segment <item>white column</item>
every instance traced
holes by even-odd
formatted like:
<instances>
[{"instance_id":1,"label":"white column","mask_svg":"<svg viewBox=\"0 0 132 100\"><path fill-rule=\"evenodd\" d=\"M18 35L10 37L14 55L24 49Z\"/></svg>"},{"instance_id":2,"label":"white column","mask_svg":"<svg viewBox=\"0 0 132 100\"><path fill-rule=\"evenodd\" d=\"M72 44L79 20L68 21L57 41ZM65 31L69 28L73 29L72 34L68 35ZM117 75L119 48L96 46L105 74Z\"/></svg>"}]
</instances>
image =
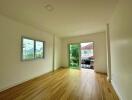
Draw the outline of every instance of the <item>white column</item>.
<instances>
[{"instance_id":1,"label":"white column","mask_svg":"<svg viewBox=\"0 0 132 100\"><path fill-rule=\"evenodd\" d=\"M109 24L107 24L106 27L106 43L107 57L107 79L110 83L111 79L111 59L110 46L110 37L109 28Z\"/></svg>"}]
</instances>

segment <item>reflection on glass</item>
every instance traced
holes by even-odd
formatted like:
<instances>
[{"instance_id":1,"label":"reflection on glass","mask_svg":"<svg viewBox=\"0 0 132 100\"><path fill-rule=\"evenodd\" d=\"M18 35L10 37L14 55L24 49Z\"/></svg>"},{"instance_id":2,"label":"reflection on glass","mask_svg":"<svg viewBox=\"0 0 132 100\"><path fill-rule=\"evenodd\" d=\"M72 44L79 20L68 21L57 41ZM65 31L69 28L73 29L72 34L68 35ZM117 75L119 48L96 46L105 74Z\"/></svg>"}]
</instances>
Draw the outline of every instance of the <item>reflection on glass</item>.
<instances>
[{"instance_id":1,"label":"reflection on glass","mask_svg":"<svg viewBox=\"0 0 132 100\"><path fill-rule=\"evenodd\" d=\"M43 58L44 54L43 56L43 42L40 41L36 41L35 54L35 58Z\"/></svg>"},{"instance_id":2,"label":"reflection on glass","mask_svg":"<svg viewBox=\"0 0 132 100\"><path fill-rule=\"evenodd\" d=\"M25 39L24 37L23 42L23 60L27 60L34 59L34 40L29 39Z\"/></svg>"}]
</instances>

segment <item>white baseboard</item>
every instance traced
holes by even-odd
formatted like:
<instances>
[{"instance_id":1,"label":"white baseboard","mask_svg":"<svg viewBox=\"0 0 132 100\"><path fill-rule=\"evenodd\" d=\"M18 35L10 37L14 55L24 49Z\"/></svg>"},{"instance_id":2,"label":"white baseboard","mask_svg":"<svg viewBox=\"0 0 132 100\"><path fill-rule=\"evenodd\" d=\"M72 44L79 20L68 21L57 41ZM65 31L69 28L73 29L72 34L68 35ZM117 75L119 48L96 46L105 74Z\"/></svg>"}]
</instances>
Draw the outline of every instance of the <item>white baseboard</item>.
<instances>
[{"instance_id":1,"label":"white baseboard","mask_svg":"<svg viewBox=\"0 0 132 100\"><path fill-rule=\"evenodd\" d=\"M111 83L113 87L119 98L119 100L124 100L116 86L116 83L115 85L114 81L111 80Z\"/></svg>"},{"instance_id":2,"label":"white baseboard","mask_svg":"<svg viewBox=\"0 0 132 100\"><path fill-rule=\"evenodd\" d=\"M94 70L96 73L107 74L106 72Z\"/></svg>"}]
</instances>

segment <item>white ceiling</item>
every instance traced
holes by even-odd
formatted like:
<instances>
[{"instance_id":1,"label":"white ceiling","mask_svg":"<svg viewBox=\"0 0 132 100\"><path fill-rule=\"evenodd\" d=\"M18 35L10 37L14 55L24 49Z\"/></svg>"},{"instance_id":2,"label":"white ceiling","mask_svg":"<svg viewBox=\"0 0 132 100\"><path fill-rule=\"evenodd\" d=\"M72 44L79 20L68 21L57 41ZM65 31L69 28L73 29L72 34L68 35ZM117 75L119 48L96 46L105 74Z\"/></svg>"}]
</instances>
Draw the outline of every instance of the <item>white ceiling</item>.
<instances>
[{"instance_id":1,"label":"white ceiling","mask_svg":"<svg viewBox=\"0 0 132 100\"><path fill-rule=\"evenodd\" d=\"M111 16L117 3L117 0L0 0L0 13L12 18L23 23L28 24L43 30L49 32L53 33L61 37L74 36L87 34L104 31L105 29L105 25ZM52 5L52 11L48 11L45 7L46 4L48 4Z\"/></svg>"}]
</instances>

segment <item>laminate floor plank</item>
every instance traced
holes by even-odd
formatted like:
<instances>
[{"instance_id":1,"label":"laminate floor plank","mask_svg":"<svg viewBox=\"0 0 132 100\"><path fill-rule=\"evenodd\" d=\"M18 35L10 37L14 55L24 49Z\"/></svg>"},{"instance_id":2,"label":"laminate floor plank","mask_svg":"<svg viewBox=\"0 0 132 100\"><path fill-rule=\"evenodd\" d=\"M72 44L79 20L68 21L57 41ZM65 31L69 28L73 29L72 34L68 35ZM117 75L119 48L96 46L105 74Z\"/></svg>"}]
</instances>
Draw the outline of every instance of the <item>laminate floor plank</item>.
<instances>
[{"instance_id":1,"label":"laminate floor plank","mask_svg":"<svg viewBox=\"0 0 132 100\"><path fill-rule=\"evenodd\" d=\"M94 70L88 69L80 69L82 70L74 69L70 69L66 68L64 69L60 69L54 72L49 73L21 84L2 92L0 92L0 100L119 100L111 84L107 81L106 76L105 74L95 73Z\"/></svg>"}]
</instances>

